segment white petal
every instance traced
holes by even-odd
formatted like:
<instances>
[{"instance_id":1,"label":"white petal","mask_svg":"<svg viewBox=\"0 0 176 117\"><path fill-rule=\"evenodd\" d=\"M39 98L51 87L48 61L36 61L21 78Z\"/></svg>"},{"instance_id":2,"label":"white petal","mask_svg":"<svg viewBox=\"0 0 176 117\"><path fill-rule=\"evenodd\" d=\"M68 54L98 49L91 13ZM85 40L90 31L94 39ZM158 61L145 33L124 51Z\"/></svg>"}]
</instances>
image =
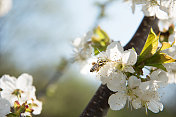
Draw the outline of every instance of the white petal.
<instances>
[{"instance_id":1,"label":"white petal","mask_svg":"<svg viewBox=\"0 0 176 117\"><path fill-rule=\"evenodd\" d=\"M36 99L35 93L36 89L33 85L31 88L25 91L21 94L21 99L20 100L23 104L26 100L35 99Z\"/></svg>"},{"instance_id":2,"label":"white petal","mask_svg":"<svg viewBox=\"0 0 176 117\"><path fill-rule=\"evenodd\" d=\"M159 9L158 9L156 13L156 17L163 20L168 19L168 17L167 13Z\"/></svg>"},{"instance_id":3,"label":"white petal","mask_svg":"<svg viewBox=\"0 0 176 117\"><path fill-rule=\"evenodd\" d=\"M153 71L150 77L152 79L150 80L154 80L158 79L158 74L162 71L160 70L155 70L157 71Z\"/></svg>"},{"instance_id":4,"label":"white petal","mask_svg":"<svg viewBox=\"0 0 176 117\"><path fill-rule=\"evenodd\" d=\"M145 81L147 82L141 82L139 86L140 89L143 90L148 90L150 87L150 81Z\"/></svg>"},{"instance_id":5,"label":"white petal","mask_svg":"<svg viewBox=\"0 0 176 117\"><path fill-rule=\"evenodd\" d=\"M118 92L114 94L113 94L109 97L108 104L109 104L111 109L114 110L119 110L123 108L124 108L124 107L126 103L127 97L125 93Z\"/></svg>"},{"instance_id":6,"label":"white petal","mask_svg":"<svg viewBox=\"0 0 176 117\"><path fill-rule=\"evenodd\" d=\"M24 112L26 113L21 113L21 116L24 117L29 117L27 116L31 117L31 113L29 112Z\"/></svg>"},{"instance_id":7,"label":"white petal","mask_svg":"<svg viewBox=\"0 0 176 117\"><path fill-rule=\"evenodd\" d=\"M170 73L167 73L168 79L168 84L170 84L175 83L176 85L176 73L172 72L168 72Z\"/></svg>"},{"instance_id":8,"label":"white petal","mask_svg":"<svg viewBox=\"0 0 176 117\"><path fill-rule=\"evenodd\" d=\"M112 91L122 91L126 90L126 77L123 73L119 72L121 73L112 73L109 77L109 79L107 83L107 87Z\"/></svg>"},{"instance_id":9,"label":"white petal","mask_svg":"<svg viewBox=\"0 0 176 117\"><path fill-rule=\"evenodd\" d=\"M156 12L155 13L155 8L153 7L148 6L150 5L145 5L142 7L142 11L143 11L145 16L154 16Z\"/></svg>"},{"instance_id":10,"label":"white petal","mask_svg":"<svg viewBox=\"0 0 176 117\"><path fill-rule=\"evenodd\" d=\"M25 74L23 74L19 76L17 80L17 88L21 89L22 90L26 89L27 88L32 86L33 79L31 75Z\"/></svg>"},{"instance_id":11,"label":"white petal","mask_svg":"<svg viewBox=\"0 0 176 117\"><path fill-rule=\"evenodd\" d=\"M159 113L158 112L163 110L163 106L162 103L159 102L154 100L151 100L147 105L149 110L150 110L155 113Z\"/></svg>"},{"instance_id":12,"label":"white petal","mask_svg":"<svg viewBox=\"0 0 176 117\"><path fill-rule=\"evenodd\" d=\"M79 48L79 47L81 43L81 38L77 38L73 41L72 45L73 43L73 46L77 47L75 48Z\"/></svg>"},{"instance_id":13,"label":"white petal","mask_svg":"<svg viewBox=\"0 0 176 117\"><path fill-rule=\"evenodd\" d=\"M3 16L9 12L9 11L12 7L12 0L0 0L0 16Z\"/></svg>"},{"instance_id":14,"label":"white petal","mask_svg":"<svg viewBox=\"0 0 176 117\"><path fill-rule=\"evenodd\" d=\"M128 49L130 50L125 51L122 56L122 63L126 64L127 65L134 65L136 63L137 59L137 53L132 49Z\"/></svg>"},{"instance_id":15,"label":"white petal","mask_svg":"<svg viewBox=\"0 0 176 117\"><path fill-rule=\"evenodd\" d=\"M132 77L129 77L128 84L130 88L134 88L140 85L141 81L141 80L134 76L130 76Z\"/></svg>"},{"instance_id":16,"label":"white petal","mask_svg":"<svg viewBox=\"0 0 176 117\"><path fill-rule=\"evenodd\" d=\"M15 89L16 85L16 80L18 80L14 77L10 77L9 75L3 75L0 81L1 83L1 88L4 89L11 90Z\"/></svg>"},{"instance_id":17,"label":"white petal","mask_svg":"<svg viewBox=\"0 0 176 117\"><path fill-rule=\"evenodd\" d=\"M176 31L174 31L174 33L170 35L168 41L172 43L175 41L176 37Z\"/></svg>"},{"instance_id":18,"label":"white petal","mask_svg":"<svg viewBox=\"0 0 176 117\"><path fill-rule=\"evenodd\" d=\"M132 66L124 66L126 67L122 70L125 72L135 73L133 72L135 72Z\"/></svg>"},{"instance_id":19,"label":"white petal","mask_svg":"<svg viewBox=\"0 0 176 117\"><path fill-rule=\"evenodd\" d=\"M142 107L141 101L138 97L137 99L132 100L132 106L136 109L138 109Z\"/></svg>"},{"instance_id":20,"label":"white petal","mask_svg":"<svg viewBox=\"0 0 176 117\"><path fill-rule=\"evenodd\" d=\"M107 53L109 59L113 61L119 61L121 58L123 50L123 48L120 43L121 42L112 42L107 48L106 54Z\"/></svg>"},{"instance_id":21,"label":"white petal","mask_svg":"<svg viewBox=\"0 0 176 117\"><path fill-rule=\"evenodd\" d=\"M123 47L122 47L120 42L119 41L115 41L111 43L107 48L107 50L109 50L115 48L121 52L125 51L124 50Z\"/></svg>"},{"instance_id":22,"label":"white petal","mask_svg":"<svg viewBox=\"0 0 176 117\"><path fill-rule=\"evenodd\" d=\"M38 106L33 106L32 109L34 110L33 113L35 115L37 115L41 113L42 107L42 102L38 101L39 100L34 100L34 102L32 102Z\"/></svg>"},{"instance_id":23,"label":"white petal","mask_svg":"<svg viewBox=\"0 0 176 117\"><path fill-rule=\"evenodd\" d=\"M158 82L159 87L163 87L167 85L168 85L168 80L169 80L166 72L162 71L164 72L162 72L159 74L159 78L157 82Z\"/></svg>"},{"instance_id":24,"label":"white petal","mask_svg":"<svg viewBox=\"0 0 176 117\"><path fill-rule=\"evenodd\" d=\"M97 77L101 80L102 84L106 84L108 82L109 78L109 76L112 72L111 67L112 69L111 64L109 61L108 63L107 63L101 68L100 69L98 73L97 72Z\"/></svg>"},{"instance_id":25,"label":"white petal","mask_svg":"<svg viewBox=\"0 0 176 117\"><path fill-rule=\"evenodd\" d=\"M172 21L171 21L167 19L168 20L159 20L158 25L160 31L163 32L169 29L169 26L174 22Z\"/></svg>"},{"instance_id":26,"label":"white petal","mask_svg":"<svg viewBox=\"0 0 176 117\"><path fill-rule=\"evenodd\" d=\"M158 89L158 88L166 86L168 83L168 78L167 73L163 71L158 70L153 72L152 71L151 78L150 76L151 80L152 83L150 84L154 86L150 86L153 87L156 89Z\"/></svg>"}]
</instances>

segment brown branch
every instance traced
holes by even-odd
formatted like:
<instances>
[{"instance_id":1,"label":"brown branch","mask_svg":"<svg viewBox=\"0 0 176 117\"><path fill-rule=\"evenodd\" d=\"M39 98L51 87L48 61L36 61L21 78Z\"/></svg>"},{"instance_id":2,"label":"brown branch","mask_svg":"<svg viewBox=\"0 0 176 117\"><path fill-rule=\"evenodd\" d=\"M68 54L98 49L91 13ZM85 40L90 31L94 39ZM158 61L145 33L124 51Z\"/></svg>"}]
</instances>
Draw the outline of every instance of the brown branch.
<instances>
[{"instance_id":1,"label":"brown branch","mask_svg":"<svg viewBox=\"0 0 176 117\"><path fill-rule=\"evenodd\" d=\"M158 19L154 17L144 17L139 27L136 32L132 38L127 44L124 48L126 50L130 48L134 47L137 53L139 54L141 51L144 45L148 35L150 31L151 27L151 25L153 29L156 34L160 33L159 32L158 25Z\"/></svg>"},{"instance_id":2,"label":"brown branch","mask_svg":"<svg viewBox=\"0 0 176 117\"><path fill-rule=\"evenodd\" d=\"M97 91L85 109L80 116L81 117L105 117L107 113L109 108L108 101L109 96L113 93L113 92L108 89L106 85L101 85L98 89ZM142 49L144 45L148 35L151 27L154 29L155 33L157 33L159 32L157 24L159 20L154 17L144 17L139 27L133 37L124 48L126 50L130 48L134 47L138 54L139 54Z\"/></svg>"}]
</instances>

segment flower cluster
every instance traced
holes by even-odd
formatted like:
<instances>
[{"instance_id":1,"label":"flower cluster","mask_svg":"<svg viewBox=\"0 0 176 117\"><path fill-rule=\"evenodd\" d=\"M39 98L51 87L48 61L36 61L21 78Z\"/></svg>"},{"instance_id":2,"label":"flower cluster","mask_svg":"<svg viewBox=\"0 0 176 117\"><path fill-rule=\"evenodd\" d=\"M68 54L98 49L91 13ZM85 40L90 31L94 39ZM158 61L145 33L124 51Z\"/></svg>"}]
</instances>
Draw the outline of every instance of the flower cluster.
<instances>
[{"instance_id":1,"label":"flower cluster","mask_svg":"<svg viewBox=\"0 0 176 117\"><path fill-rule=\"evenodd\" d=\"M8 75L3 75L0 80L0 90L1 88L0 95L0 105L1 103L0 110L0 115L1 117L10 116L31 116L31 112L32 113L36 115L41 113L42 107L42 102L38 101L36 98L35 93L36 89L35 88L32 84L33 81L32 76L31 76L27 74L23 74L18 77L19 78L12 77Z\"/></svg>"},{"instance_id":2,"label":"flower cluster","mask_svg":"<svg viewBox=\"0 0 176 117\"><path fill-rule=\"evenodd\" d=\"M175 49L174 42L163 42L161 47L158 47L159 41L159 36L156 36L152 29L140 55L137 55L136 51L133 49L124 50L119 41L114 41L107 46L106 50L99 53L97 57L97 62L93 62L90 72L96 72L99 80L110 89L113 93L109 98L108 102L112 110L118 110L123 109L127 101L134 109L138 109L145 106L147 112L148 109L155 113L163 110L163 105L160 101L160 94L158 93L158 89L162 88L168 85L171 81L170 74L171 72L167 72L172 66L169 64L175 65L175 58L174 60L175 53L169 52L167 51ZM149 67L150 71L147 75L142 72L145 67ZM175 33L171 34L168 39L173 41L173 36L175 39ZM172 68L172 74L174 70Z\"/></svg>"},{"instance_id":3,"label":"flower cluster","mask_svg":"<svg viewBox=\"0 0 176 117\"><path fill-rule=\"evenodd\" d=\"M78 62L80 65L81 63L81 73L87 73L84 71L86 71L85 69L89 66L88 61L94 61L94 59L93 55L98 55L101 51L105 51L110 41L110 40L107 34L99 27L98 27L93 30L95 31L90 31L87 33L81 38L77 38L73 41L74 51L74 63L75 61Z\"/></svg>"},{"instance_id":4,"label":"flower cluster","mask_svg":"<svg viewBox=\"0 0 176 117\"><path fill-rule=\"evenodd\" d=\"M124 0L127 1L131 1L132 3L132 9L133 13L135 10L135 6L138 5L142 5L142 10L145 16L155 16L160 20L159 22L160 26L164 27L164 29L160 28L161 31L166 30L167 30L169 26L173 23L174 23L174 20L176 20L176 0Z\"/></svg>"},{"instance_id":5,"label":"flower cluster","mask_svg":"<svg viewBox=\"0 0 176 117\"><path fill-rule=\"evenodd\" d=\"M113 92L114 92L109 98L108 102L112 110L119 110L125 107L127 101L135 110L140 108L145 107L147 112L148 109L155 113L163 110L163 105L160 101L160 95L158 91L159 89L164 87L171 83L176 83L175 73L176 59L176 53L175 36L176 32L172 30L175 28L171 26L172 31L161 33L161 37L155 34L152 29L149 34L146 42L140 54L141 55L137 55L136 51L133 49L124 50L119 41L111 41L105 32L98 27L94 33L89 39L91 38L91 40L87 41L87 37L79 40L78 47L90 49L90 48L94 49L94 55L97 56L97 62L92 62L92 67L90 68L90 72L96 72L97 78ZM145 74L143 70L147 67L149 74ZM81 53L82 48L78 53L84 56L86 53ZM160 41L161 48L158 46ZM86 56L86 60L90 57ZM89 47L84 45L89 44ZM99 37L93 37L96 35Z\"/></svg>"},{"instance_id":6,"label":"flower cluster","mask_svg":"<svg viewBox=\"0 0 176 117\"><path fill-rule=\"evenodd\" d=\"M135 71L133 67L136 64L137 60L137 56L136 52L132 49L131 49L124 51L123 48L119 42L113 42L108 46L106 51L101 53L101 54L98 58L98 59L102 59L106 63L100 69L97 73L98 77L99 77L103 84L107 84L107 86L110 90L114 92L109 98L108 102L112 110L118 110L123 109L127 101L136 109L143 107L147 108L153 112L156 113L163 110L163 106L161 102L160 101L160 97L157 91L160 87L162 87L166 86L168 82L168 78L165 72L161 70L157 70L153 72L145 80L136 75Z\"/></svg>"}]
</instances>

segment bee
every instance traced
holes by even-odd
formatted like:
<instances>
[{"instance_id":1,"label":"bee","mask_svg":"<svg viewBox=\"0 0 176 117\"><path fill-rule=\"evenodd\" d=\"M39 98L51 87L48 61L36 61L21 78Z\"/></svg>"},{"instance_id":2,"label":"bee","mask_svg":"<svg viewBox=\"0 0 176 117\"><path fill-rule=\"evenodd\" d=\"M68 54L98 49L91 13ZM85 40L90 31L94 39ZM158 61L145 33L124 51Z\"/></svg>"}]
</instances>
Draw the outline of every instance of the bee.
<instances>
[{"instance_id":1,"label":"bee","mask_svg":"<svg viewBox=\"0 0 176 117\"><path fill-rule=\"evenodd\" d=\"M106 64L107 61L105 60L97 60L97 63L95 62L92 63L93 66L92 67L90 70L90 72L94 72L94 71L98 72L101 67Z\"/></svg>"}]
</instances>

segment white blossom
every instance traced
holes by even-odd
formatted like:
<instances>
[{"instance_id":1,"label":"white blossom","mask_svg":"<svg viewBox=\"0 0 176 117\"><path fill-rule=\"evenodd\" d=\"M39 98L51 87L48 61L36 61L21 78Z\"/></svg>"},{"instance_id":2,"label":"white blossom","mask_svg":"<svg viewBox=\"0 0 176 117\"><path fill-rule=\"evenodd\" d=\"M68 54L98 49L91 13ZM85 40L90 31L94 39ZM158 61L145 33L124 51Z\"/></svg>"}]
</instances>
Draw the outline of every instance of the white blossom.
<instances>
[{"instance_id":1,"label":"white blossom","mask_svg":"<svg viewBox=\"0 0 176 117\"><path fill-rule=\"evenodd\" d=\"M105 83L107 83L107 87L112 91L122 91L126 89L126 75L125 75L121 72L112 72L109 77L108 81Z\"/></svg>"},{"instance_id":2,"label":"white blossom","mask_svg":"<svg viewBox=\"0 0 176 117\"><path fill-rule=\"evenodd\" d=\"M157 70L153 72L152 72L150 76L150 80L145 82L143 82L140 84L140 88L144 90L148 90L157 91L159 88L164 87L167 85L168 85L168 80L167 73L165 71Z\"/></svg>"},{"instance_id":3,"label":"white blossom","mask_svg":"<svg viewBox=\"0 0 176 117\"><path fill-rule=\"evenodd\" d=\"M160 5L160 9L167 13L169 19L170 18L176 18L176 1L174 0L160 0L161 4Z\"/></svg>"},{"instance_id":4,"label":"white blossom","mask_svg":"<svg viewBox=\"0 0 176 117\"><path fill-rule=\"evenodd\" d=\"M114 90L113 85L114 80L118 80L123 82L122 85L124 82L126 78L126 75L123 73L127 72L134 73L134 70L132 66L136 63L137 59L137 55L135 51L131 49L124 51L122 46L121 46L120 42L112 42L107 48L106 52L103 52L101 53L99 58L107 61L105 65L101 68L100 69L97 76L99 77L103 84L106 84L107 82L107 86L111 89L109 90ZM122 82L119 82L119 86L121 83Z\"/></svg>"},{"instance_id":5,"label":"white blossom","mask_svg":"<svg viewBox=\"0 0 176 117\"><path fill-rule=\"evenodd\" d=\"M34 110L33 113L35 114L39 114L41 112L42 106L42 102L38 101L36 98L35 93L36 89L35 88L32 84L33 80L32 76L31 76L27 74L23 74L18 77L19 78L12 77L8 75L3 75L0 80L0 88L3 90L0 93L2 98L8 100L13 108L15 102L18 101L18 102L21 106L22 104L27 102L32 104L33 105L32 108Z\"/></svg>"},{"instance_id":6,"label":"white blossom","mask_svg":"<svg viewBox=\"0 0 176 117\"><path fill-rule=\"evenodd\" d=\"M172 24L175 19L176 21L176 1L174 0L124 0L127 1L131 1L132 5L132 11L134 14L135 7L136 5L140 5L142 6L142 10L145 16L156 16L159 20L163 20L158 22L160 22L159 24L161 25L159 25L161 30L163 30L163 28L167 29L170 25L171 24Z\"/></svg>"},{"instance_id":7,"label":"white blossom","mask_svg":"<svg viewBox=\"0 0 176 117\"><path fill-rule=\"evenodd\" d=\"M72 43L74 47L74 51L75 55L74 56L74 60L79 62L80 60L80 62L85 61L89 58L91 57L92 51L92 50L89 43L90 40L88 40L92 37L93 33L94 32L90 32L86 33L82 38L77 38L72 42L74 43Z\"/></svg>"},{"instance_id":8,"label":"white blossom","mask_svg":"<svg viewBox=\"0 0 176 117\"><path fill-rule=\"evenodd\" d=\"M20 99L21 103L23 103L28 100L34 98L35 98L35 90L36 90L34 86L32 86L32 76L31 76L27 74L23 74L17 79L14 77L12 77L8 75L1 76L3 77L0 80L1 84L1 88L4 90L1 92L1 97L6 99L10 101L11 105L13 105L16 100Z\"/></svg>"},{"instance_id":9,"label":"white blossom","mask_svg":"<svg viewBox=\"0 0 176 117\"><path fill-rule=\"evenodd\" d=\"M140 94L139 89L138 91L139 87L139 86L141 82L141 80L136 78L135 76L131 76L128 81L128 85L126 88L126 84L124 84L124 88L122 90L118 90L118 92L115 92L117 93L111 95L109 98L108 102L110 106L111 109L114 110L119 110L123 108L124 108L124 107L126 104L127 99L132 105L135 109L141 108L141 102L138 98L137 95ZM114 82L114 84L116 83L118 82Z\"/></svg>"},{"instance_id":10,"label":"white blossom","mask_svg":"<svg viewBox=\"0 0 176 117\"><path fill-rule=\"evenodd\" d=\"M119 110L123 108L126 104L127 100L130 104L131 102L132 107L135 109L141 108L142 106L150 110L155 113L159 113L158 112L163 110L163 106L161 102L160 101L160 97L156 89L154 90L151 88L147 88L145 87L150 87L151 85L150 83L144 84L146 82L141 82L141 80L134 76L130 76L128 81L127 84L126 88L115 93L110 96L108 102L112 110ZM152 78L151 83L152 83L156 86L155 82L156 83L161 84L159 85L163 86L163 82L159 82L160 80L158 79L161 79L157 76L156 78ZM154 73L152 77L155 77L153 76L157 74L155 73ZM158 84L157 86L159 86ZM146 86L147 85L149 86Z\"/></svg>"},{"instance_id":11,"label":"white blossom","mask_svg":"<svg viewBox=\"0 0 176 117\"><path fill-rule=\"evenodd\" d=\"M147 90L140 89L142 90L140 95L139 96L140 99L143 106L147 109L147 108L153 112L155 113L159 113L158 112L163 110L163 105L160 101L160 97L157 91Z\"/></svg>"},{"instance_id":12,"label":"white blossom","mask_svg":"<svg viewBox=\"0 0 176 117\"><path fill-rule=\"evenodd\" d=\"M3 16L8 13L12 6L12 0L0 0L0 16Z\"/></svg>"},{"instance_id":13,"label":"white blossom","mask_svg":"<svg viewBox=\"0 0 176 117\"><path fill-rule=\"evenodd\" d=\"M168 17L167 13L160 9L160 6L158 2L157 1L155 2L148 2L144 5L143 6L142 10L145 16L155 16L160 19L168 19Z\"/></svg>"}]
</instances>

